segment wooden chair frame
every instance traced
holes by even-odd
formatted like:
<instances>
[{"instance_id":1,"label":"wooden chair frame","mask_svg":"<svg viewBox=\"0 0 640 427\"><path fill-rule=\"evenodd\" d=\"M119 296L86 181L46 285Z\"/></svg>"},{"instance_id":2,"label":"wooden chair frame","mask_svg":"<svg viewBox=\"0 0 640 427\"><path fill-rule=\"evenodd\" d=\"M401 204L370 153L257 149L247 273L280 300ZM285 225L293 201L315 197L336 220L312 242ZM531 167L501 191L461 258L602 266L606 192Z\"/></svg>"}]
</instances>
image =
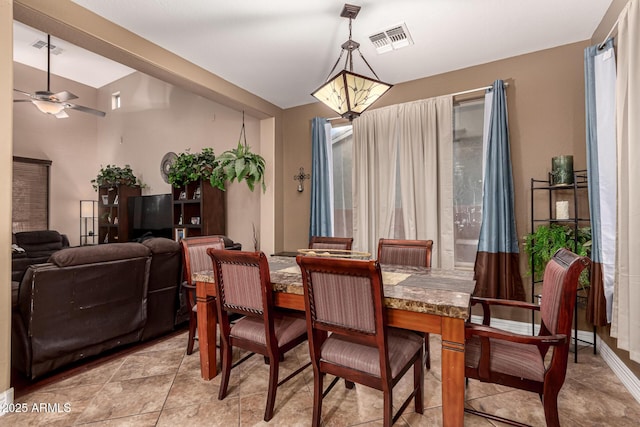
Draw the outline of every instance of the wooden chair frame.
<instances>
[{"instance_id":1,"label":"wooden chair frame","mask_svg":"<svg viewBox=\"0 0 640 427\"><path fill-rule=\"evenodd\" d=\"M539 312L546 302L543 297L540 305L517 301L472 297L472 305L479 304L483 307L483 325L470 323L466 325L465 336L466 341L477 336L480 340L480 359L477 367L467 359L465 366L465 376L485 382L494 383L519 389L538 393L543 403L547 427L559 426L557 396L565 380L573 316L580 273L590 264L589 258L579 256L566 249L559 249L549 263L554 263L564 269L562 276L558 283L544 282L542 286L560 286L561 290L558 311L556 333L552 334L542 320L539 334L535 336L521 335L490 327L491 307L500 306L523 309ZM544 381L536 381L491 370L492 343L496 340L535 346L538 350L543 361L549 349L553 347L553 354L549 363L545 364ZM525 424L466 408L464 411L513 425L521 426Z\"/></svg>"},{"instance_id":2,"label":"wooden chair frame","mask_svg":"<svg viewBox=\"0 0 640 427\"><path fill-rule=\"evenodd\" d=\"M312 236L309 243L309 249L314 249L321 248L328 249L326 248L334 249L351 250L352 248L353 238L339 237L316 236ZM317 244L324 245L319 247L314 246Z\"/></svg>"},{"instance_id":3,"label":"wooden chair frame","mask_svg":"<svg viewBox=\"0 0 640 427\"><path fill-rule=\"evenodd\" d=\"M366 261L303 256L299 254L297 261L302 270L305 305L310 352L314 374L314 404L312 426L316 427L320 425L323 398L332 388L339 378L345 378L347 388L352 388L354 382L383 391L384 401L383 413L385 426L391 426L414 398L416 413L423 413L424 366L424 344L400 370L396 376L392 378L387 341L387 323L380 266L376 261ZM316 316L313 283L313 274L316 272L369 278L370 282L375 314L375 333L367 333L320 320ZM380 378L362 371L331 363L321 357L321 349L329 333L342 335L355 342L377 348L380 355ZM414 388L395 415L393 415L392 400L392 389L412 365L414 369ZM337 377L323 392L323 379L326 373Z\"/></svg>"},{"instance_id":4,"label":"wooden chair frame","mask_svg":"<svg viewBox=\"0 0 640 427\"><path fill-rule=\"evenodd\" d=\"M275 332L274 322L278 312L274 307L272 286L270 280L270 272L268 262L264 253L207 249L207 252L212 259L216 290L216 304L221 336L222 376L219 391L218 399L222 400L226 396L228 387L231 368L243 362L255 353L263 355L270 366L269 385L264 417L264 421L269 421L273 416L277 387L285 383L306 368L310 363L304 365L278 383L279 365L285 353L294 348L307 339L306 332L280 347ZM222 268L222 264L229 264L240 265L258 268L262 301L262 306L261 310L247 308L227 303L225 292L226 283ZM266 346L257 342L232 335L230 316L234 313L249 317L258 318L263 321L266 335ZM232 350L234 346L250 351L249 355L232 366Z\"/></svg>"},{"instance_id":5,"label":"wooden chair frame","mask_svg":"<svg viewBox=\"0 0 640 427\"><path fill-rule=\"evenodd\" d=\"M190 356L193 352L194 343L197 338L196 334L197 324L197 314L195 310L196 304L195 294L196 290L195 284L192 280L192 276L195 272L192 268L192 259L188 248L201 247L212 247L218 249L224 249L225 245L224 240L218 236L198 236L184 238L180 240L183 258L183 265L184 279L182 285L185 290L187 303L189 310L189 324L188 341L186 354Z\"/></svg>"},{"instance_id":6,"label":"wooden chair frame","mask_svg":"<svg viewBox=\"0 0 640 427\"><path fill-rule=\"evenodd\" d=\"M384 251L384 248L400 248L408 250L415 249L425 249L425 258L419 264L408 263L402 264L428 268L431 268L431 264L433 241L431 240L416 240L394 239L388 239L380 238L378 246L378 262L381 264L387 264L391 265L395 263L386 262ZM430 369L430 353L429 334L425 332L425 365L427 369Z\"/></svg>"},{"instance_id":7,"label":"wooden chair frame","mask_svg":"<svg viewBox=\"0 0 640 427\"><path fill-rule=\"evenodd\" d=\"M414 240L392 239L388 239L380 238L378 246L378 262L382 264L393 264L385 260L384 248L387 247L411 249L421 248L425 248L426 252L424 262L419 264L410 264L411 265L430 268L432 263L431 261L432 255L433 240ZM408 264L402 264L405 265L410 265Z\"/></svg>"}]
</instances>

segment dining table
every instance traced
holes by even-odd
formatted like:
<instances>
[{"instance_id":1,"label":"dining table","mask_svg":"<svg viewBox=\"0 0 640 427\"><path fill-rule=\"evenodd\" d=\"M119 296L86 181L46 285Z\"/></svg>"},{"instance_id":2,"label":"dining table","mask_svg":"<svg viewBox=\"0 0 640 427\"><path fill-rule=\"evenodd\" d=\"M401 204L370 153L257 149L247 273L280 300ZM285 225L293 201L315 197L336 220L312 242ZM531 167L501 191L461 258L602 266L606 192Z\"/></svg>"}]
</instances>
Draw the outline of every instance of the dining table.
<instances>
[{"instance_id":1,"label":"dining table","mask_svg":"<svg viewBox=\"0 0 640 427\"><path fill-rule=\"evenodd\" d=\"M470 315L470 299L475 286L472 272L466 271L391 265L381 265L386 314L389 326L440 335L442 344L441 349L442 409L444 426L463 426L464 415L465 378L464 374L465 344L465 323ZM217 317L215 302L216 290L212 271L194 272L192 279L196 284L196 292L199 350L202 379L209 380L217 375L216 346ZM269 256L270 279L273 289L275 307L304 311L304 299L301 272L295 258L288 256Z\"/></svg>"}]
</instances>

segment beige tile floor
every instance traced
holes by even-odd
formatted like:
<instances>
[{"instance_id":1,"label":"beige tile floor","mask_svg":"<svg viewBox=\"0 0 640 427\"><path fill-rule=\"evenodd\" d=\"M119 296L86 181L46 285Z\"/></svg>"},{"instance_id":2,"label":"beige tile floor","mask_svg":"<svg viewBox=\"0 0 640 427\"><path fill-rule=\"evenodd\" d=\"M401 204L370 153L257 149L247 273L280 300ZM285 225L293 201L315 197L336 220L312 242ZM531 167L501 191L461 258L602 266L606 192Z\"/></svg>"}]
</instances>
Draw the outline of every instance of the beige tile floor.
<instances>
[{"instance_id":1,"label":"beige tile floor","mask_svg":"<svg viewBox=\"0 0 640 427\"><path fill-rule=\"evenodd\" d=\"M88 369L75 369L73 375L60 374L17 393L16 403L26 403L31 410L34 403L60 404L60 411L46 411L8 414L0 418L0 426L251 426L268 424L262 420L267 389L268 367L260 356L255 356L232 371L228 397L221 401L217 400L219 376L208 382L200 379L198 353L185 355L186 333L178 333L149 345L127 352L102 363L92 363ZM587 347L580 351L578 365L570 362L566 381L559 397L560 417L563 426L639 426L640 405L626 390L605 363ZM324 400L322 416L324 426L382 426L382 393L357 384L354 390L348 390L339 383ZM466 392L467 405L536 426L545 425L542 406L537 395L471 381ZM278 426L310 426L312 410L312 370L308 369L278 389L274 416L269 425ZM431 336L432 369L425 374L425 410L423 415L414 414L412 404L395 425L404 426L442 426L441 406L440 347L439 337ZM287 355L280 374L280 379L308 360L308 343L304 343ZM394 401L399 404L413 381L409 376L394 388ZM487 426L502 425L465 413L465 426ZM69 411L65 413L63 404L68 404Z\"/></svg>"}]
</instances>

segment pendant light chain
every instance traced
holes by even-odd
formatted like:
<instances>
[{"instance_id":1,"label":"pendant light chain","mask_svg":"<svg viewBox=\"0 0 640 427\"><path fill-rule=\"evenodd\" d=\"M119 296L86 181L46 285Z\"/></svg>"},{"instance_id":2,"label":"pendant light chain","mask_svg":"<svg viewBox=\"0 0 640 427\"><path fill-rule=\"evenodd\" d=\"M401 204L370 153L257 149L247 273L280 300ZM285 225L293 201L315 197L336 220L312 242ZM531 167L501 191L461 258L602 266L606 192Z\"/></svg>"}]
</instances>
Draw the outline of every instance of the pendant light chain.
<instances>
[{"instance_id":1,"label":"pendant light chain","mask_svg":"<svg viewBox=\"0 0 640 427\"><path fill-rule=\"evenodd\" d=\"M352 49L349 49L348 52L349 72L353 72L353 70ZM350 15L349 20L349 42L351 45L352 39L352 18Z\"/></svg>"}]
</instances>

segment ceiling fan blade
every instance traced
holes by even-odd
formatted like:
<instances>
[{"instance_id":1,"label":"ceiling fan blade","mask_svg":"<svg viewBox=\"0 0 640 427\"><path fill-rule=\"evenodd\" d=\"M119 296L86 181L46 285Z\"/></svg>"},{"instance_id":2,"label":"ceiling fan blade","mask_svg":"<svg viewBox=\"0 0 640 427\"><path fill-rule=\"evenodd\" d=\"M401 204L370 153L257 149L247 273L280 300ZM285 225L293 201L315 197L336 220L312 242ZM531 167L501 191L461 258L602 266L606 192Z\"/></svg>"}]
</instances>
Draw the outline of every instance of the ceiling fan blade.
<instances>
[{"instance_id":1,"label":"ceiling fan blade","mask_svg":"<svg viewBox=\"0 0 640 427\"><path fill-rule=\"evenodd\" d=\"M16 102L32 102L32 100L30 99L19 99L17 100L13 100L14 104Z\"/></svg>"},{"instance_id":2,"label":"ceiling fan blade","mask_svg":"<svg viewBox=\"0 0 640 427\"><path fill-rule=\"evenodd\" d=\"M33 94L28 92L27 92L17 89L14 88L13 90L17 92L26 96L31 97L29 98L33 97Z\"/></svg>"},{"instance_id":3,"label":"ceiling fan blade","mask_svg":"<svg viewBox=\"0 0 640 427\"><path fill-rule=\"evenodd\" d=\"M105 117L106 113L101 111L75 104L67 103L65 104L66 108L69 108L96 115L101 117Z\"/></svg>"},{"instance_id":4,"label":"ceiling fan blade","mask_svg":"<svg viewBox=\"0 0 640 427\"><path fill-rule=\"evenodd\" d=\"M73 99L77 99L78 97L72 93L71 93L67 91L63 91L56 93L49 96L49 100L63 102Z\"/></svg>"},{"instance_id":5,"label":"ceiling fan blade","mask_svg":"<svg viewBox=\"0 0 640 427\"><path fill-rule=\"evenodd\" d=\"M59 119L66 118L68 118L69 117L67 113L66 113L63 108L59 113L55 114L55 117Z\"/></svg>"}]
</instances>

